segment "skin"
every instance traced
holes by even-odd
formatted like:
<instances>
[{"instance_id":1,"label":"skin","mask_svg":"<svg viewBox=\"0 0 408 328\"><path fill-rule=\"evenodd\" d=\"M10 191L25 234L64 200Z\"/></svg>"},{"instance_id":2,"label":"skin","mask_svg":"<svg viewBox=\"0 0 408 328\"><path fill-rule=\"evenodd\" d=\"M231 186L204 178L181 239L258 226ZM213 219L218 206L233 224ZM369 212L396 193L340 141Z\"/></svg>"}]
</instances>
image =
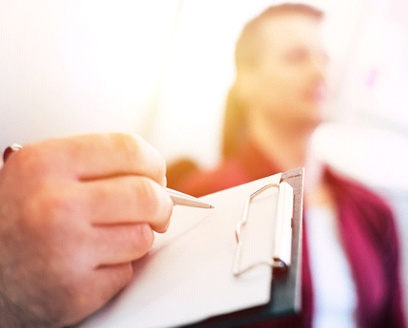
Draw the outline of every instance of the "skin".
<instances>
[{"instance_id":1,"label":"skin","mask_svg":"<svg viewBox=\"0 0 408 328\"><path fill-rule=\"evenodd\" d=\"M153 231L164 232L167 228L173 205L164 188L166 182L164 161L154 149L140 138L119 134L97 134L57 139L51 139L27 146L10 156L0 171L0 327L59 327L75 324L102 306L122 289L132 277L132 263L147 253L153 243Z\"/></svg>"},{"instance_id":2,"label":"skin","mask_svg":"<svg viewBox=\"0 0 408 328\"><path fill-rule=\"evenodd\" d=\"M321 173L320 166L309 155L310 138L313 131L324 119L325 114L327 57L321 32L321 22L315 18L300 14L291 13L278 16L263 22L261 31L263 43L259 51L259 62L257 66L238 70L236 84L249 110L246 113L250 138L255 141L269 158L279 165L283 171L302 166L307 166L306 188L313 191L306 195L307 200L314 203L333 205L328 188L320 181Z\"/></svg>"},{"instance_id":3,"label":"skin","mask_svg":"<svg viewBox=\"0 0 408 328\"><path fill-rule=\"evenodd\" d=\"M279 124L304 126L313 130L322 120L322 108L325 99L326 85L325 79L327 64L327 59L320 30L320 22L313 18L298 14L285 14L263 22L261 33L263 34L263 41L260 51L259 64L253 68L238 72L238 80L242 86L240 92L246 94L246 99L251 105L250 118L254 119L253 124L260 124L258 117L262 119L268 118L267 123L272 125L272 121L276 121L275 125Z\"/></svg>"}]
</instances>

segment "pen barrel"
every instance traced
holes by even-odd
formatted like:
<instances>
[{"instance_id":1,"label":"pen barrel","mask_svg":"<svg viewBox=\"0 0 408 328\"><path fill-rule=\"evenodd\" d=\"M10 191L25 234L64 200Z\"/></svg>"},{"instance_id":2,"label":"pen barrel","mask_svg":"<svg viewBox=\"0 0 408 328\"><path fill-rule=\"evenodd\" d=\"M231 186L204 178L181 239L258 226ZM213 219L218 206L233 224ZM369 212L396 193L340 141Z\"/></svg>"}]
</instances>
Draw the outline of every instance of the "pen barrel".
<instances>
[{"instance_id":1,"label":"pen barrel","mask_svg":"<svg viewBox=\"0 0 408 328\"><path fill-rule=\"evenodd\" d=\"M174 205L180 205L193 207L204 208L213 208L213 206L204 202L199 199L187 194L168 188L166 188L167 192L171 198L173 202Z\"/></svg>"}]
</instances>

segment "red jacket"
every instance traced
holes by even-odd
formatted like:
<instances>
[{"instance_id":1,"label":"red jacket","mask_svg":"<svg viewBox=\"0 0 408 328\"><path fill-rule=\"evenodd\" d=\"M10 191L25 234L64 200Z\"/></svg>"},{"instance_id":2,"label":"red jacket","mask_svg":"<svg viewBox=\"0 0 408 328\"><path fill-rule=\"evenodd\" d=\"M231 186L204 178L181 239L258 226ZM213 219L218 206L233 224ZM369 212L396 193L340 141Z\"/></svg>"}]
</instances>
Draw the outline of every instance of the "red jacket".
<instances>
[{"instance_id":1,"label":"red jacket","mask_svg":"<svg viewBox=\"0 0 408 328\"><path fill-rule=\"evenodd\" d=\"M348 260L350 264L358 298L357 309L357 318L358 326L370 328L377 327L406 327L402 303L402 290L400 276L399 247L393 216L390 209L384 201L367 189L359 184L341 177L327 169L325 176L331 187L336 201L338 212L340 233ZM280 170L264 157L262 153L251 144L247 144L239 153L225 161L215 170L192 174L182 181L176 188L181 191L200 196L280 172ZM311 273L309 267L306 227L304 224L303 229L302 268L302 310L300 314L273 319L260 325L262 327L311 327L313 312L313 294Z\"/></svg>"}]
</instances>

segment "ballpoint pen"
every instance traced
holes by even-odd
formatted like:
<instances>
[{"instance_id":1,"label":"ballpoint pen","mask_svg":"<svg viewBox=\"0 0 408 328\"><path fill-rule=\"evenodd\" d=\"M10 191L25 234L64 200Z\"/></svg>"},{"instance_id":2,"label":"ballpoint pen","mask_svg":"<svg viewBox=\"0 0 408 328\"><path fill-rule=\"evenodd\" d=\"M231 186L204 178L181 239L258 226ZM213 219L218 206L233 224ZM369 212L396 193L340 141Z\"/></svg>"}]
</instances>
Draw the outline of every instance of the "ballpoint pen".
<instances>
[{"instance_id":1,"label":"ballpoint pen","mask_svg":"<svg viewBox=\"0 0 408 328\"><path fill-rule=\"evenodd\" d=\"M204 202L199 199L187 194L168 188L166 188L167 191L172 200L174 205L180 205L193 207L208 208L213 208L213 206Z\"/></svg>"},{"instance_id":2,"label":"ballpoint pen","mask_svg":"<svg viewBox=\"0 0 408 328\"><path fill-rule=\"evenodd\" d=\"M207 208L213 208L213 206L202 201L192 196L166 187L167 194L168 193L172 200L174 205L180 205L192 207ZM17 144L13 144L5 149L3 156L3 162L6 162L7 158L14 152L19 150L23 147Z\"/></svg>"}]
</instances>

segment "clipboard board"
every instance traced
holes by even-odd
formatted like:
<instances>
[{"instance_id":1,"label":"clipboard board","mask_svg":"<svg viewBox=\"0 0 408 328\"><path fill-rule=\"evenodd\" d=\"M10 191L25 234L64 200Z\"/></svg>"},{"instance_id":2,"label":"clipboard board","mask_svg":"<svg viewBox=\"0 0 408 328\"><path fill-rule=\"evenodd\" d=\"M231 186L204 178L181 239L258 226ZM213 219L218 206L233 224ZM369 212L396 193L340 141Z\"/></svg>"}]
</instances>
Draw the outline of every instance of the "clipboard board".
<instances>
[{"instance_id":1,"label":"clipboard board","mask_svg":"<svg viewBox=\"0 0 408 328\"><path fill-rule=\"evenodd\" d=\"M113 300L78 326L82 328L136 327L230 327L254 323L268 318L296 312L300 309L300 270L303 182L303 167L201 197L215 206L215 210L175 207L168 232L157 237L150 253L134 264L134 277L132 282ZM246 215L242 205L255 190L256 195L249 202L255 216L249 218L252 222L254 217L265 225L261 230L254 230L256 234L263 234L267 238L258 238L254 244L258 248L251 250L250 255L267 254L272 261L266 265L257 265L241 274L234 271L235 266L234 257L238 249L236 235ZM278 205L280 185L290 186L290 194L292 198L289 226L291 232L289 265L283 268L273 258L273 232ZM259 195L258 191L266 186L267 191Z\"/></svg>"},{"instance_id":2,"label":"clipboard board","mask_svg":"<svg viewBox=\"0 0 408 328\"><path fill-rule=\"evenodd\" d=\"M304 168L298 168L282 173L280 182L286 182L292 186L294 198L293 205L292 230L291 263L286 272L274 274L271 288L270 301L268 304L236 312L210 318L201 322L190 325L182 326L186 328L224 328L242 325L248 325L263 321L273 317L296 313L301 310L301 265L302 243L303 198L304 178Z\"/></svg>"}]
</instances>

